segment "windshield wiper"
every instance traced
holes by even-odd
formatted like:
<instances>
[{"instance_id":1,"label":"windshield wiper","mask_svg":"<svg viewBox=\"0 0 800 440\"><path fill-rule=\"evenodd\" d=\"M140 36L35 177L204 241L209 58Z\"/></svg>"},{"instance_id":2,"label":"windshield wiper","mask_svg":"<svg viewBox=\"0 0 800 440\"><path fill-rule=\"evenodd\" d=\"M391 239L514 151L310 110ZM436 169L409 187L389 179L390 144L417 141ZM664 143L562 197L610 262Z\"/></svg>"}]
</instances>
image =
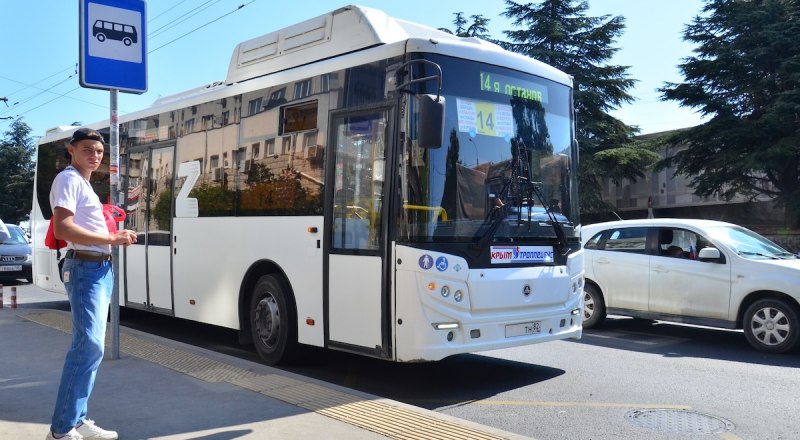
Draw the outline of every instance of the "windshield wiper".
<instances>
[{"instance_id":1,"label":"windshield wiper","mask_svg":"<svg viewBox=\"0 0 800 440\"><path fill-rule=\"evenodd\" d=\"M523 206L527 206L528 214L528 227L531 228L533 202L531 194L535 194L542 205L549 219L557 238L561 255L568 255L570 248L564 230L552 210L548 208L541 190L542 182L532 182L530 169L528 165L528 155L521 140L516 141L512 140L512 158L503 173L511 167L511 176L505 180L503 188L497 198L487 217L491 222L478 243L479 247L483 248L494 235L505 217L502 212L505 207L503 200L511 191L514 182L516 181L518 194L510 196L517 208L517 224L521 223L522 212Z\"/></svg>"},{"instance_id":2,"label":"windshield wiper","mask_svg":"<svg viewBox=\"0 0 800 440\"><path fill-rule=\"evenodd\" d=\"M749 251L737 250L737 254L741 255L758 256L773 259L778 259L778 257L774 255L769 255L758 252Z\"/></svg>"},{"instance_id":3,"label":"windshield wiper","mask_svg":"<svg viewBox=\"0 0 800 440\"><path fill-rule=\"evenodd\" d=\"M561 250L561 255L566 255L571 251L565 233L561 224L557 219L554 213L547 205L541 190L543 184L540 182L530 182L533 192L537 197L542 205L551 222L551 224L557 236Z\"/></svg>"},{"instance_id":4,"label":"windshield wiper","mask_svg":"<svg viewBox=\"0 0 800 440\"><path fill-rule=\"evenodd\" d=\"M512 177L505 180L503 188L495 199L495 203L490 210L485 220L490 222L488 227L482 234L478 243L478 248L482 249L494 235L502 222L504 218L503 212L505 205L503 200L510 191L514 173L512 169Z\"/></svg>"}]
</instances>

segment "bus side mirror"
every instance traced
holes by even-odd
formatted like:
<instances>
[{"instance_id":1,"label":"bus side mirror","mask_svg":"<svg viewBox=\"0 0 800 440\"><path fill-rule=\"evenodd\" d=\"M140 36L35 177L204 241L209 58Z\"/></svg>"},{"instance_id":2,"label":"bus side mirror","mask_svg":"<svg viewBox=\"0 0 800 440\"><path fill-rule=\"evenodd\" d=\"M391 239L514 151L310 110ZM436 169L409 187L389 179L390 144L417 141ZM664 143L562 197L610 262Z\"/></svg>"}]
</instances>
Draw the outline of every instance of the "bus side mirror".
<instances>
[{"instance_id":1,"label":"bus side mirror","mask_svg":"<svg viewBox=\"0 0 800 440\"><path fill-rule=\"evenodd\" d=\"M415 96L418 104L417 125L417 138L418 146L422 148L437 148L441 147L444 133L444 112L445 102L444 97L439 96L438 102L435 96L424 94Z\"/></svg>"}]
</instances>

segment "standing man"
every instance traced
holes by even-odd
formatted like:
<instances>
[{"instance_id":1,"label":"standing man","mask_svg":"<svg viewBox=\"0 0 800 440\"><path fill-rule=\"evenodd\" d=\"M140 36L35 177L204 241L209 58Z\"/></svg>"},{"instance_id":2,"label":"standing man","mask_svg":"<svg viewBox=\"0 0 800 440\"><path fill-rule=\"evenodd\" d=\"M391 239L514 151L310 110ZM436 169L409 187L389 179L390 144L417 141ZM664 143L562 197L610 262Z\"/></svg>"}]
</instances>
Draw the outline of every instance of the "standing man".
<instances>
[{"instance_id":1,"label":"standing man","mask_svg":"<svg viewBox=\"0 0 800 440\"><path fill-rule=\"evenodd\" d=\"M50 430L46 438L75 440L88 439L118 439L117 432L102 429L87 418L88 400L92 391L97 371L103 357L107 316L113 287L113 277L110 246L136 243L136 232L129 230L122 230L113 235L109 233L99 198L90 185L91 174L101 166L104 150L104 139L98 131L80 127L73 135L66 149L72 164L56 176L51 187L50 202L53 209L54 235L68 243L62 274L71 307L72 321L72 343L65 360Z\"/></svg>"}]
</instances>

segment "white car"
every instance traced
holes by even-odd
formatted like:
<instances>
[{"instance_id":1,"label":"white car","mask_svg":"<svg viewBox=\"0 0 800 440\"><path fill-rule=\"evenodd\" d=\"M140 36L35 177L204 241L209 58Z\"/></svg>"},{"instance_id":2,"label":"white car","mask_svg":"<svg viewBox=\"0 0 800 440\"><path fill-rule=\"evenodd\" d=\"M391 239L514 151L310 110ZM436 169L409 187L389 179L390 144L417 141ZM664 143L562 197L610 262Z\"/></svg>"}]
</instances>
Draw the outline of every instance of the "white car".
<instances>
[{"instance_id":1,"label":"white car","mask_svg":"<svg viewBox=\"0 0 800 440\"><path fill-rule=\"evenodd\" d=\"M608 314L743 330L748 342L758 350L776 353L787 352L799 345L800 333L800 258L756 233L736 225L717 221L663 218L657 219L615 221L584 226L581 233L585 254L584 329L600 325Z\"/></svg>"}]
</instances>

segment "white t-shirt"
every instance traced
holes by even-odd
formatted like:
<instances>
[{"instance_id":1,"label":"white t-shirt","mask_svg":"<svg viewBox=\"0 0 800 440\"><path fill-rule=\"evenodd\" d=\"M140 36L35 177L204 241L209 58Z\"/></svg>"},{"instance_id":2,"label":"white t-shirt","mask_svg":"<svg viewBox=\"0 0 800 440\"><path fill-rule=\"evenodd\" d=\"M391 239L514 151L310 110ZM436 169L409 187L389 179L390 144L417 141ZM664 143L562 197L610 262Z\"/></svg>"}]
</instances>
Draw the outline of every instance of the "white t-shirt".
<instances>
[{"instance_id":1,"label":"white t-shirt","mask_svg":"<svg viewBox=\"0 0 800 440\"><path fill-rule=\"evenodd\" d=\"M103 208L98 196L91 187L90 183L72 166L68 167L57 175L52 183L50 195L50 203L52 208L61 207L66 209L74 214L74 223L87 230L98 233L108 234L108 230L103 213ZM111 250L111 245L84 245L68 242L67 249L88 250L109 254Z\"/></svg>"}]
</instances>

